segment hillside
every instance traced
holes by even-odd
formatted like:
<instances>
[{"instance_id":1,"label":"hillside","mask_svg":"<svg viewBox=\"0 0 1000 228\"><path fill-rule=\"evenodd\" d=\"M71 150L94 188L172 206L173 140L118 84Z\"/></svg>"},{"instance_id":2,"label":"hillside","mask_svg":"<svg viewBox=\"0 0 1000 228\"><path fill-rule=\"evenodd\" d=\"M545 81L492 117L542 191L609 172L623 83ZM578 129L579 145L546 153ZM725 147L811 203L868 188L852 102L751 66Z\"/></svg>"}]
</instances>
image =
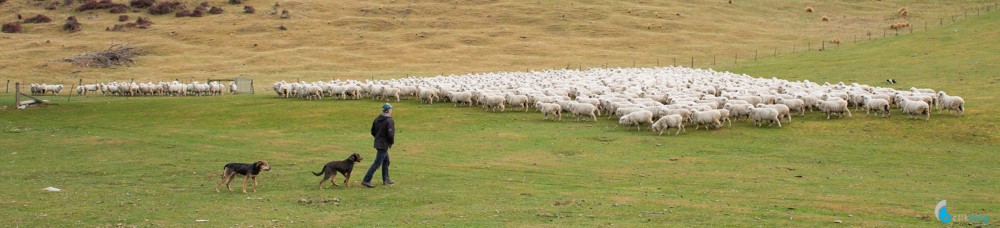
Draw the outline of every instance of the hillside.
<instances>
[{"instance_id":1,"label":"hillside","mask_svg":"<svg viewBox=\"0 0 1000 228\"><path fill-rule=\"evenodd\" d=\"M145 10L125 13L132 21L137 17L147 17L155 23L149 28L117 32L104 31L117 23L118 16L102 10L78 12L71 7L43 10L43 0L11 0L0 5L0 22L12 22L18 13L28 18L40 12L54 19L50 24L24 24L25 34L2 34L0 45L6 47L0 60L0 71L7 72L0 79L21 80L30 83L70 83L82 78L88 81L127 80L134 78L141 81L177 79L188 80L239 76L259 79L265 82L288 79L317 80L336 78L381 78L493 71L512 71L572 67L669 65L676 57L678 64L687 65L693 57L697 66L705 67L718 54L720 62L730 62L730 57L774 54L819 46L821 41L840 40L845 44L870 33L877 38L895 22L909 22L919 32L927 22L932 27L957 15L960 21L964 14L994 1L769 1L750 0L720 1L615 2L593 1L348 1L283 1L274 9L291 11L291 19L282 19L270 13L275 2L245 1L257 9L256 14L243 14L243 5L231 5L219 0L207 2L225 9L224 14L177 18L172 14L152 16ZM112 69L91 69L50 61L73 56L79 53L107 48L113 42L130 42L149 51L135 66ZM63 19L75 15L83 25L81 32L69 33L60 30ZM905 17L899 16L901 7L908 12ZM199 2L186 2L190 9ZM284 24L289 30L278 30Z\"/></svg>"}]
</instances>

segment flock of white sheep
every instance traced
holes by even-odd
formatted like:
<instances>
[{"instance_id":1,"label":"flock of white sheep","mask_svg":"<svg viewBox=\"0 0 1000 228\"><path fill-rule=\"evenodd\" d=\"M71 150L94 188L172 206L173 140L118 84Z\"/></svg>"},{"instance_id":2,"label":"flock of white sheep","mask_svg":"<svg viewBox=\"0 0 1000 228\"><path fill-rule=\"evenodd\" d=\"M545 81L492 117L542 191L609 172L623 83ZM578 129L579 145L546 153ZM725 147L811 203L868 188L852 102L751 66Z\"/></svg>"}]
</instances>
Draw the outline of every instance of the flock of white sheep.
<instances>
[{"instance_id":1,"label":"flock of white sheep","mask_svg":"<svg viewBox=\"0 0 1000 228\"><path fill-rule=\"evenodd\" d=\"M852 83L820 84L806 80L794 82L775 78L756 78L745 75L710 70L678 67L626 68L575 70L553 70L522 72L501 72L371 81L338 80L323 82L277 82L273 84L274 91L281 97L297 97L305 99L321 99L325 97L358 99L364 97L387 100L413 97L429 104L442 100L454 103L454 106L478 106L488 111L504 112L508 107L526 112L533 108L543 115L543 120L561 120L562 114L571 114L578 120L597 121L598 116L617 117L619 125L640 128L644 125L659 133L672 128L686 132L685 125L719 129L726 123L732 128L732 121L744 119L757 126L781 126L792 122L792 116L804 116L806 112L821 111L829 120L833 115L839 118L852 117L851 109L858 111L864 110L867 116L874 112L875 116L889 117L890 108L895 107L912 119L922 118L929 120L932 109L956 111L959 116L965 112L965 102L961 97L948 95L943 91L924 88L901 90Z\"/></svg>"},{"instance_id":2,"label":"flock of white sheep","mask_svg":"<svg viewBox=\"0 0 1000 228\"><path fill-rule=\"evenodd\" d=\"M214 81L207 83L200 83L196 81L191 83L183 83L176 81L170 82L159 82L155 83L151 82L142 83L130 82L112 82L77 86L75 90L78 95L86 95L89 93L116 96L201 96L222 95L226 92L236 95L238 87L233 81L227 85ZM53 95L60 95L63 85L30 84L30 89L33 95L45 95L50 92Z\"/></svg>"}]
</instances>

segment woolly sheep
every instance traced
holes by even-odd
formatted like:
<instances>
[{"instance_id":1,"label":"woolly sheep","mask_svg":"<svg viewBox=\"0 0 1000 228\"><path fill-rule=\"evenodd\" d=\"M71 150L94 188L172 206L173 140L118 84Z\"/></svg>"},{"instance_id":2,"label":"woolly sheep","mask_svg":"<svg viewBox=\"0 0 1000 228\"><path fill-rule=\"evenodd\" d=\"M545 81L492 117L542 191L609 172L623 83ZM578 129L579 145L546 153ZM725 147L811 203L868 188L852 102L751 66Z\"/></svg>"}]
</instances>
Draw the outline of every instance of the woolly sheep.
<instances>
[{"instance_id":1,"label":"woolly sheep","mask_svg":"<svg viewBox=\"0 0 1000 228\"><path fill-rule=\"evenodd\" d=\"M652 125L653 123L652 116L653 118L653 113L645 110L642 110L628 114L619 118L619 125L624 125L630 127L634 125L637 126L637 130L641 130L641 124L648 124Z\"/></svg>"},{"instance_id":2,"label":"woolly sheep","mask_svg":"<svg viewBox=\"0 0 1000 228\"><path fill-rule=\"evenodd\" d=\"M528 110L528 97L524 95L518 95L508 94L506 97L506 102L513 108L518 107L522 107L526 113Z\"/></svg>"},{"instance_id":3,"label":"woolly sheep","mask_svg":"<svg viewBox=\"0 0 1000 228\"><path fill-rule=\"evenodd\" d=\"M561 120L561 117L562 109L559 104L551 103L544 103L540 101L535 102L535 107L544 115L543 120L547 119L550 113L554 116L552 117L558 117L558 120Z\"/></svg>"},{"instance_id":4,"label":"woolly sheep","mask_svg":"<svg viewBox=\"0 0 1000 228\"><path fill-rule=\"evenodd\" d=\"M725 109L715 109L720 112L720 121L723 122L728 123L728 127L731 128L732 128L732 121L730 118L731 114L729 110Z\"/></svg>"},{"instance_id":5,"label":"woolly sheep","mask_svg":"<svg viewBox=\"0 0 1000 228\"><path fill-rule=\"evenodd\" d=\"M922 101L916 100L903 99L899 102L903 113L907 114L908 119L918 119L920 115L926 115L925 121L928 121L930 116L930 108L928 103Z\"/></svg>"},{"instance_id":6,"label":"woolly sheep","mask_svg":"<svg viewBox=\"0 0 1000 228\"><path fill-rule=\"evenodd\" d=\"M420 99L422 104L423 103L427 102L425 103L431 104L438 98L437 91L434 89L420 89L418 92L418 96Z\"/></svg>"},{"instance_id":7,"label":"woolly sheep","mask_svg":"<svg viewBox=\"0 0 1000 228\"><path fill-rule=\"evenodd\" d=\"M695 131L702 125L709 125L709 124L717 129L721 127L721 113L716 110L705 111L691 110L691 119L688 121L696 125ZM708 126L705 127L708 129Z\"/></svg>"},{"instance_id":8,"label":"woolly sheep","mask_svg":"<svg viewBox=\"0 0 1000 228\"><path fill-rule=\"evenodd\" d=\"M806 106L805 101L801 99L791 98L781 98L779 97L776 101L777 104L783 104L787 106L790 110L791 111L797 112L799 116L804 116L804 112L806 108Z\"/></svg>"},{"instance_id":9,"label":"woolly sheep","mask_svg":"<svg viewBox=\"0 0 1000 228\"><path fill-rule=\"evenodd\" d=\"M659 133L659 135L662 135L663 131L667 130L671 128L675 128L679 129L675 132L675 136L679 134L682 130L686 133L684 126L684 118L680 115L674 114L664 116L659 119L651 126L652 130Z\"/></svg>"},{"instance_id":10,"label":"woolly sheep","mask_svg":"<svg viewBox=\"0 0 1000 228\"><path fill-rule=\"evenodd\" d=\"M870 96L863 96L863 105L866 111L866 118L872 110L876 113L876 116L882 115L884 117L890 117L890 108L889 101L884 99L875 99Z\"/></svg>"},{"instance_id":11,"label":"woolly sheep","mask_svg":"<svg viewBox=\"0 0 1000 228\"><path fill-rule=\"evenodd\" d=\"M944 91L938 91L938 100L939 104L938 106L940 115L941 111L947 109L950 114L952 110L957 111L957 115L961 116L964 114L965 106L965 102L963 98L958 96L951 96L947 95Z\"/></svg>"},{"instance_id":12,"label":"woolly sheep","mask_svg":"<svg viewBox=\"0 0 1000 228\"><path fill-rule=\"evenodd\" d=\"M588 116L592 117L594 121L597 121L596 116L597 109L594 105L586 103L576 103L572 105L570 112L571 111L577 119L578 122L581 116Z\"/></svg>"},{"instance_id":13,"label":"woolly sheep","mask_svg":"<svg viewBox=\"0 0 1000 228\"><path fill-rule=\"evenodd\" d=\"M788 122L791 123L792 119L790 114L790 110L786 105L782 104L764 105L766 104L758 104L757 107L760 108L772 108L778 111L779 115L779 119L783 118L787 118Z\"/></svg>"},{"instance_id":14,"label":"woolly sheep","mask_svg":"<svg viewBox=\"0 0 1000 228\"><path fill-rule=\"evenodd\" d=\"M820 110L826 114L828 120L830 118L831 114L836 113L842 118L843 118L845 111L848 116L852 116L850 111L847 105L847 101L843 100L835 100L831 101L821 100L816 103Z\"/></svg>"},{"instance_id":15,"label":"woolly sheep","mask_svg":"<svg viewBox=\"0 0 1000 228\"><path fill-rule=\"evenodd\" d=\"M742 117L749 119L749 108L753 106L749 104L737 104L727 103L727 104L723 106L723 108L730 111L732 117L733 117L738 120Z\"/></svg>"},{"instance_id":16,"label":"woolly sheep","mask_svg":"<svg viewBox=\"0 0 1000 228\"><path fill-rule=\"evenodd\" d=\"M484 108L488 109L495 112L498 107L502 113L503 112L505 108L504 104L505 102L505 98L501 96L487 96L484 100Z\"/></svg>"},{"instance_id":17,"label":"woolly sheep","mask_svg":"<svg viewBox=\"0 0 1000 228\"><path fill-rule=\"evenodd\" d=\"M473 104L471 99L473 95L469 92L450 92L448 96L450 97L452 102L455 103L455 107L456 107L460 104L468 104L469 107Z\"/></svg>"},{"instance_id":18,"label":"woolly sheep","mask_svg":"<svg viewBox=\"0 0 1000 228\"><path fill-rule=\"evenodd\" d=\"M776 124L780 127L782 127L780 122L779 115L779 111L773 108L764 108L750 107L750 118L752 121L752 123L760 127L764 121L768 121L768 126L771 126L772 124Z\"/></svg>"}]
</instances>

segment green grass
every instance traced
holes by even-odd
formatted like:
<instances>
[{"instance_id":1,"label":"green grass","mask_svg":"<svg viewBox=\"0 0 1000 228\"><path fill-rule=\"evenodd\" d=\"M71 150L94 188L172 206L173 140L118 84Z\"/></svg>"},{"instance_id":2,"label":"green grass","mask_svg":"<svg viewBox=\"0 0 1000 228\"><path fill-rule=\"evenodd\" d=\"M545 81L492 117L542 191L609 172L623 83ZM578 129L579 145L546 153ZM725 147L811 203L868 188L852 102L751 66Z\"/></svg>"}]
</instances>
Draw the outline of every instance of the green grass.
<instances>
[{"instance_id":1,"label":"green grass","mask_svg":"<svg viewBox=\"0 0 1000 228\"><path fill-rule=\"evenodd\" d=\"M474 108L454 108L449 104L421 105L412 100L396 103L397 142L391 153L394 187L363 188L357 183L375 155L367 131L381 104L373 101L307 101L278 99L271 95L167 98L74 97L67 103L63 97L50 97L57 105L23 111L0 111L0 206L1 226L214 226L725 226L806 227L834 225L835 219L851 226L940 226L931 215L937 201L947 199L950 213L998 216L1000 198L996 198L998 133L995 96L998 79L997 13L923 33L835 50L798 54L727 70L759 76L879 85L888 76L902 82L897 87L931 87L964 97L969 104L966 116L933 115L930 121L908 120L896 111L890 119L866 118L856 112L853 118L828 120L813 112L782 128L757 128L738 121L731 130L691 130L678 137L614 129L614 122L541 121L541 114L513 112L497 114ZM261 159L269 161L274 169L261 175L257 193L213 192L223 165L228 162L251 162ZM354 151L366 157L358 166L352 186L317 189L319 178L310 174L328 161L344 159ZM41 191L48 185L66 190L58 193ZM0 104L12 104L13 96L1 96ZM330 203L302 204L300 200Z\"/></svg>"}]
</instances>

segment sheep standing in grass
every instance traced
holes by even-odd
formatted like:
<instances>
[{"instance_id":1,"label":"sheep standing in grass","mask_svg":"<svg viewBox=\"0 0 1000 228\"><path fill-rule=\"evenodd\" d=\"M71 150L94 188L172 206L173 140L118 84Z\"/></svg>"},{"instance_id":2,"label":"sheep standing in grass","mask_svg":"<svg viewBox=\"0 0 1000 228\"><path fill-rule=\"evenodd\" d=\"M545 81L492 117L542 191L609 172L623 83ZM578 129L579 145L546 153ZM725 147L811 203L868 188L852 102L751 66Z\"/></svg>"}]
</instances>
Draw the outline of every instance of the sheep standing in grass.
<instances>
[{"instance_id":1,"label":"sheep standing in grass","mask_svg":"<svg viewBox=\"0 0 1000 228\"><path fill-rule=\"evenodd\" d=\"M432 104L438 97L437 91L434 89L420 89L418 92L418 97L420 98L421 102L421 103L425 103Z\"/></svg>"},{"instance_id":2,"label":"sheep standing in grass","mask_svg":"<svg viewBox=\"0 0 1000 228\"><path fill-rule=\"evenodd\" d=\"M677 135L682 131L686 132L684 125L684 118L680 115L674 114L664 116L659 119L651 126L652 130L659 133L659 135L662 135L663 131L667 130L671 128L675 128L679 129L674 134Z\"/></svg>"},{"instance_id":3,"label":"sheep standing in grass","mask_svg":"<svg viewBox=\"0 0 1000 228\"><path fill-rule=\"evenodd\" d=\"M764 105L766 104L758 104L757 107L760 108L772 108L778 111L779 113L779 119L783 118L787 118L788 122L791 123L792 119L791 120L790 110L786 105L782 104Z\"/></svg>"},{"instance_id":4,"label":"sheep standing in grass","mask_svg":"<svg viewBox=\"0 0 1000 228\"><path fill-rule=\"evenodd\" d=\"M787 106L792 112L797 112L799 116L804 116L804 112L806 108L805 100L792 98L788 99L778 97L776 101L777 104L783 104Z\"/></svg>"},{"instance_id":5,"label":"sheep standing in grass","mask_svg":"<svg viewBox=\"0 0 1000 228\"><path fill-rule=\"evenodd\" d=\"M882 99L876 99L866 95L867 96L863 96L863 102L862 100L863 105L866 110L866 118L870 112L874 111L878 117L881 112L881 115L886 118L890 116L890 105L888 100Z\"/></svg>"},{"instance_id":6,"label":"sheep standing in grass","mask_svg":"<svg viewBox=\"0 0 1000 228\"><path fill-rule=\"evenodd\" d=\"M779 115L779 111L773 108L760 108L750 107L750 118L752 121L752 123L760 127L764 121L767 121L769 128L773 124L777 124L780 128L781 126Z\"/></svg>"},{"instance_id":7,"label":"sheep standing in grass","mask_svg":"<svg viewBox=\"0 0 1000 228\"><path fill-rule=\"evenodd\" d=\"M235 95L237 93L238 89L238 87L236 83L234 82L230 82L228 88L229 86L229 90L230 94Z\"/></svg>"},{"instance_id":8,"label":"sheep standing in grass","mask_svg":"<svg viewBox=\"0 0 1000 228\"><path fill-rule=\"evenodd\" d=\"M597 109L594 105L586 103L572 103L571 106L570 110L574 115L577 119L577 121L579 121L581 116L590 116L595 121L597 121L596 116Z\"/></svg>"},{"instance_id":9,"label":"sheep standing in grass","mask_svg":"<svg viewBox=\"0 0 1000 228\"><path fill-rule=\"evenodd\" d=\"M710 125L716 129L721 128L722 124L721 123L721 114L719 111L715 110L704 111L692 110L691 114L691 118L689 122L696 125L696 131L702 125ZM708 129L708 126L705 127Z\"/></svg>"},{"instance_id":10,"label":"sheep standing in grass","mask_svg":"<svg viewBox=\"0 0 1000 228\"><path fill-rule=\"evenodd\" d=\"M720 112L720 119L721 123L728 123L728 127L731 128L732 128L732 120L730 119L731 113L729 110L725 109L715 109Z\"/></svg>"},{"instance_id":11,"label":"sheep standing in grass","mask_svg":"<svg viewBox=\"0 0 1000 228\"><path fill-rule=\"evenodd\" d=\"M929 104L923 101L917 100L903 99L899 101L903 113L907 114L908 119L918 119L920 115L926 115L925 121L929 120L930 114L930 108Z\"/></svg>"},{"instance_id":12,"label":"sheep standing in grass","mask_svg":"<svg viewBox=\"0 0 1000 228\"><path fill-rule=\"evenodd\" d=\"M544 115L543 120L547 119L550 113L551 114L552 114L554 118L558 116L558 120L561 120L561 117L562 109L559 104L549 103L544 103L540 101L535 102L535 107Z\"/></svg>"},{"instance_id":13,"label":"sheep standing in grass","mask_svg":"<svg viewBox=\"0 0 1000 228\"><path fill-rule=\"evenodd\" d=\"M452 102L455 103L455 107L456 107L461 104L466 104L470 107L473 103L471 99L472 99L472 94L469 92L452 92L448 94Z\"/></svg>"},{"instance_id":14,"label":"sheep standing in grass","mask_svg":"<svg viewBox=\"0 0 1000 228\"><path fill-rule=\"evenodd\" d=\"M637 130L641 130L641 126L643 123L653 125L653 113L645 110L642 110L628 114L619 118L619 125L624 125L630 128L633 125L637 126ZM595 119L596 122L596 116Z\"/></svg>"},{"instance_id":15,"label":"sheep standing in grass","mask_svg":"<svg viewBox=\"0 0 1000 228\"><path fill-rule=\"evenodd\" d=\"M484 100L484 108L491 110L489 111L493 111L495 112L499 107L500 112L504 112L505 108L504 104L506 99L504 97L500 96L487 96Z\"/></svg>"},{"instance_id":16,"label":"sheep standing in grass","mask_svg":"<svg viewBox=\"0 0 1000 228\"><path fill-rule=\"evenodd\" d=\"M951 96L947 95L944 91L940 91L936 94L938 94L938 99L939 104L938 106L940 115L941 111L947 109L950 114L952 110L956 111L959 116L964 115L965 103L964 99L958 96Z\"/></svg>"},{"instance_id":17,"label":"sheep standing in grass","mask_svg":"<svg viewBox=\"0 0 1000 228\"><path fill-rule=\"evenodd\" d=\"M523 108L526 113L528 110L528 97L524 95L515 95L511 94L506 96L506 101L512 108L519 107Z\"/></svg>"},{"instance_id":18,"label":"sheep standing in grass","mask_svg":"<svg viewBox=\"0 0 1000 228\"><path fill-rule=\"evenodd\" d=\"M827 119L830 119L831 114L836 113L842 118L843 118L845 111L848 116L852 116L850 111L848 107L847 101L843 100L836 99L831 101L821 100L817 101L816 105L827 117Z\"/></svg>"},{"instance_id":19,"label":"sheep standing in grass","mask_svg":"<svg viewBox=\"0 0 1000 228\"><path fill-rule=\"evenodd\" d=\"M749 108L753 106L749 104L724 104L723 108L730 111L732 117L738 120L742 117L749 119Z\"/></svg>"},{"instance_id":20,"label":"sheep standing in grass","mask_svg":"<svg viewBox=\"0 0 1000 228\"><path fill-rule=\"evenodd\" d=\"M396 88L392 88L386 87L388 88L383 88L381 91L381 96L386 100L384 101L389 101L391 97L392 98L395 98L398 103L400 100L400 96L401 92L400 89Z\"/></svg>"}]
</instances>

